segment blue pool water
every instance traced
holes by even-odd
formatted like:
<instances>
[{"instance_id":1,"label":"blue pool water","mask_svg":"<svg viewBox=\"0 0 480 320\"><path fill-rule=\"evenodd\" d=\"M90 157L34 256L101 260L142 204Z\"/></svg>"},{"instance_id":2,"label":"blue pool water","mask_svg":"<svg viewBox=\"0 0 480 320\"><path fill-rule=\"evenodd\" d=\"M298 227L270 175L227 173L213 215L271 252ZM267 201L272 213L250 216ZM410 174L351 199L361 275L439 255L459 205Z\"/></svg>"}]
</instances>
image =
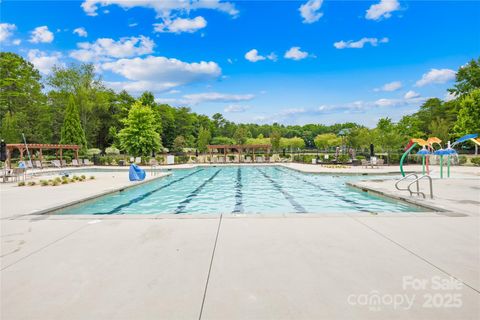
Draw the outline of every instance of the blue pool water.
<instances>
[{"instance_id":1,"label":"blue pool water","mask_svg":"<svg viewBox=\"0 0 480 320\"><path fill-rule=\"evenodd\" d=\"M365 178L357 176L338 176L302 173L281 167L255 166L233 167L202 167L185 170L173 170L170 176L117 193L101 197L95 200L60 210L59 214L148 214L171 213L180 214L213 213L322 213L347 212L390 212L425 211L417 207L373 195L347 186L345 182L349 180Z\"/></svg>"}]
</instances>

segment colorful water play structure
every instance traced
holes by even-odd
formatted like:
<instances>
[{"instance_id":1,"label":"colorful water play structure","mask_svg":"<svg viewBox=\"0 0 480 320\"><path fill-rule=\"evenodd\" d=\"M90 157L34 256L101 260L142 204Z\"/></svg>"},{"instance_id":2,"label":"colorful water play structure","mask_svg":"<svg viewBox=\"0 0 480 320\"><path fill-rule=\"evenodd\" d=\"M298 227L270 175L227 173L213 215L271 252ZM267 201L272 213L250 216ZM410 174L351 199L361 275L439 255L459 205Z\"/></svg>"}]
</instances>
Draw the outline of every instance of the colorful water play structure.
<instances>
[{"instance_id":1,"label":"colorful water play structure","mask_svg":"<svg viewBox=\"0 0 480 320\"><path fill-rule=\"evenodd\" d=\"M429 164L429 156L434 155L439 156L440 174L440 178L443 178L443 169L444 157L447 157L447 177L450 177L450 169L451 157L457 155L457 153L453 147L459 144L467 141L471 141L480 146L480 139L478 138L478 134L468 134L456 140L453 144L447 143L447 148L443 149L441 142L443 141L436 137L431 137L426 140L418 138L411 139L405 149L400 161L400 171L403 177L405 177L405 173L403 169L403 163L412 150L419 146L423 147L416 153L422 157L422 174L430 175ZM435 150L434 146L436 143L440 148Z\"/></svg>"}]
</instances>

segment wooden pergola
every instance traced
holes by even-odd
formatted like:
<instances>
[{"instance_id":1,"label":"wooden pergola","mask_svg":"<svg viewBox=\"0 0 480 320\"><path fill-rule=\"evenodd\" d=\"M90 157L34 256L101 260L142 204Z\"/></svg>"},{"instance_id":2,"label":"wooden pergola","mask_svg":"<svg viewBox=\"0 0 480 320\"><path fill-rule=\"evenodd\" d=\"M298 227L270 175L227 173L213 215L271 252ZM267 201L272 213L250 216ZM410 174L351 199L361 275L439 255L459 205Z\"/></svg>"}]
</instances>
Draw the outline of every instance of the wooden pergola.
<instances>
[{"instance_id":1,"label":"wooden pergola","mask_svg":"<svg viewBox=\"0 0 480 320\"><path fill-rule=\"evenodd\" d=\"M268 156L270 152L271 146L270 144L259 144L255 145L208 145L207 148L209 152L210 156L210 163L212 160L213 154L213 150L217 150L217 151L217 155L223 153L225 163L226 161L228 150L235 150L239 153L238 162L242 162L242 153L247 155L251 153L253 162L255 162L255 150L261 149L267 151L267 159L268 161ZM218 150L223 150L220 153Z\"/></svg>"},{"instance_id":2,"label":"wooden pergola","mask_svg":"<svg viewBox=\"0 0 480 320\"><path fill-rule=\"evenodd\" d=\"M55 150L55 154L58 160L58 156L62 162L63 159L63 150L73 150L75 154L75 158L78 162L78 152L81 146L77 145L50 144L6 144L7 154L7 162L9 167L10 165L11 155L15 149L19 150L20 154L20 160L23 162L24 154L27 150L31 151L38 150L39 152L39 160L43 162L43 150Z\"/></svg>"}]
</instances>

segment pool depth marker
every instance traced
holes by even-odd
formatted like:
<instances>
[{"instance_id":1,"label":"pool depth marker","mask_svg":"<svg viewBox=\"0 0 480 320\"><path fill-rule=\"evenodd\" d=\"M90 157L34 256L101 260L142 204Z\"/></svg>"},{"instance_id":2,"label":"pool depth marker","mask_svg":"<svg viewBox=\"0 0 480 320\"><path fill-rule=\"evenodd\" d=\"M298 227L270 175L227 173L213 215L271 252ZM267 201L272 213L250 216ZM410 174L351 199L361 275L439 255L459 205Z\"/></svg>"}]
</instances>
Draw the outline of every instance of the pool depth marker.
<instances>
[{"instance_id":1,"label":"pool depth marker","mask_svg":"<svg viewBox=\"0 0 480 320\"><path fill-rule=\"evenodd\" d=\"M257 169L266 179L270 181L277 190L284 195L284 196L290 203L295 209L298 213L305 213L307 212L305 208L298 203L295 199L274 180L271 177L261 170L257 168Z\"/></svg>"},{"instance_id":2,"label":"pool depth marker","mask_svg":"<svg viewBox=\"0 0 480 320\"><path fill-rule=\"evenodd\" d=\"M198 170L193 172L189 174L178 179L172 181L153 190L139 196L133 199L128 202L118 206L114 208L108 212L104 213L94 213L97 214L113 214L118 211L142 200L163 189L172 185L177 182L181 181L199 172L204 170L205 169L200 169Z\"/></svg>"},{"instance_id":3,"label":"pool depth marker","mask_svg":"<svg viewBox=\"0 0 480 320\"><path fill-rule=\"evenodd\" d=\"M191 193L181 202L180 203L174 213L177 214L184 212L184 210L189 202L195 197L198 195L198 194L204 187L207 184L215 178L221 170L222 169L218 169L212 176L206 180L198 187Z\"/></svg>"}]
</instances>

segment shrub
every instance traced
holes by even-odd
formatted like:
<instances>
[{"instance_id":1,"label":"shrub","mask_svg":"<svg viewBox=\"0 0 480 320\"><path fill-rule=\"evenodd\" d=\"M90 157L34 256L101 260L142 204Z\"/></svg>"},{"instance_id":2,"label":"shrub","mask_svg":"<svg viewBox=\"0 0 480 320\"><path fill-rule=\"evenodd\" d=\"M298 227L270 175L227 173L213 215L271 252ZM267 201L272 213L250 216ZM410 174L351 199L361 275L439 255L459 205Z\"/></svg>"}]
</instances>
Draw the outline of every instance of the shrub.
<instances>
[{"instance_id":1,"label":"shrub","mask_svg":"<svg viewBox=\"0 0 480 320\"><path fill-rule=\"evenodd\" d=\"M68 184L69 182L69 180L67 179L62 179L62 180L61 184Z\"/></svg>"},{"instance_id":2,"label":"shrub","mask_svg":"<svg viewBox=\"0 0 480 320\"><path fill-rule=\"evenodd\" d=\"M70 178L69 181L71 183L75 183L76 181L76 179Z\"/></svg>"},{"instance_id":3,"label":"shrub","mask_svg":"<svg viewBox=\"0 0 480 320\"><path fill-rule=\"evenodd\" d=\"M48 186L49 184L50 183L46 180L40 180L40 185L43 186Z\"/></svg>"},{"instance_id":4,"label":"shrub","mask_svg":"<svg viewBox=\"0 0 480 320\"><path fill-rule=\"evenodd\" d=\"M350 160L350 156L346 154L342 154L338 156L338 162L342 163L346 163Z\"/></svg>"},{"instance_id":5,"label":"shrub","mask_svg":"<svg viewBox=\"0 0 480 320\"><path fill-rule=\"evenodd\" d=\"M79 177L75 175L71 178L76 181L79 180Z\"/></svg>"},{"instance_id":6,"label":"shrub","mask_svg":"<svg viewBox=\"0 0 480 320\"><path fill-rule=\"evenodd\" d=\"M364 160L367 158L364 156L358 155L360 156L356 156L356 159L359 160Z\"/></svg>"},{"instance_id":7,"label":"shrub","mask_svg":"<svg viewBox=\"0 0 480 320\"><path fill-rule=\"evenodd\" d=\"M19 186L25 186L26 185L24 181L19 181L21 182L18 182L17 186L21 187Z\"/></svg>"},{"instance_id":8,"label":"shrub","mask_svg":"<svg viewBox=\"0 0 480 320\"><path fill-rule=\"evenodd\" d=\"M99 155L101 152L101 150L97 148L92 148L87 150L87 155L91 156L95 155Z\"/></svg>"},{"instance_id":9,"label":"shrub","mask_svg":"<svg viewBox=\"0 0 480 320\"><path fill-rule=\"evenodd\" d=\"M475 165L476 166L480 166L480 157L476 157L471 159L471 163Z\"/></svg>"},{"instance_id":10,"label":"shrub","mask_svg":"<svg viewBox=\"0 0 480 320\"><path fill-rule=\"evenodd\" d=\"M59 177L57 177L54 179L54 181L59 183L63 180Z\"/></svg>"},{"instance_id":11,"label":"shrub","mask_svg":"<svg viewBox=\"0 0 480 320\"><path fill-rule=\"evenodd\" d=\"M35 186L36 184L36 182L35 181L31 181L26 184L29 186Z\"/></svg>"},{"instance_id":12,"label":"shrub","mask_svg":"<svg viewBox=\"0 0 480 320\"><path fill-rule=\"evenodd\" d=\"M121 154L120 153L120 150L113 146L109 147L108 146L105 150L105 154L112 156L117 155Z\"/></svg>"},{"instance_id":13,"label":"shrub","mask_svg":"<svg viewBox=\"0 0 480 320\"><path fill-rule=\"evenodd\" d=\"M467 161L467 157L465 156L458 156L458 161L460 165L462 165L466 163ZM473 164L473 160L472 158L472 162Z\"/></svg>"},{"instance_id":14,"label":"shrub","mask_svg":"<svg viewBox=\"0 0 480 320\"><path fill-rule=\"evenodd\" d=\"M56 180L52 181L52 184L50 185L55 186L61 185L59 184L61 183L60 180Z\"/></svg>"},{"instance_id":15,"label":"shrub","mask_svg":"<svg viewBox=\"0 0 480 320\"><path fill-rule=\"evenodd\" d=\"M94 180L95 178L95 176L90 176L89 178L90 180Z\"/></svg>"},{"instance_id":16,"label":"shrub","mask_svg":"<svg viewBox=\"0 0 480 320\"><path fill-rule=\"evenodd\" d=\"M390 154L388 159L390 164L399 163L400 159L400 155L398 154Z\"/></svg>"},{"instance_id":17,"label":"shrub","mask_svg":"<svg viewBox=\"0 0 480 320\"><path fill-rule=\"evenodd\" d=\"M84 180L86 179L86 176L85 175L81 175L80 178Z\"/></svg>"}]
</instances>

